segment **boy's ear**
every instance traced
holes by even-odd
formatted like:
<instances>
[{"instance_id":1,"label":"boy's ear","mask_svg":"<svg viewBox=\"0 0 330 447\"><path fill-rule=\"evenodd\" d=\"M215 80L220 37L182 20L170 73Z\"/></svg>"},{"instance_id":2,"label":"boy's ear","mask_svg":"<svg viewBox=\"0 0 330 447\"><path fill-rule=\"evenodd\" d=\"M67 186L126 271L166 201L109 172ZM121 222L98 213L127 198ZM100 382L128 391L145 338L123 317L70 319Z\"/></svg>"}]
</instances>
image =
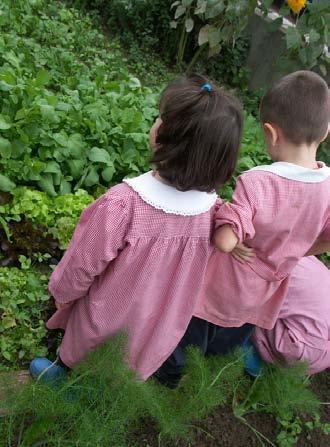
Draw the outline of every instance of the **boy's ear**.
<instances>
[{"instance_id":1,"label":"boy's ear","mask_svg":"<svg viewBox=\"0 0 330 447\"><path fill-rule=\"evenodd\" d=\"M269 123L264 123L263 126L264 131L267 139L274 147L278 141L279 137L279 133L278 130L273 124Z\"/></svg>"}]
</instances>

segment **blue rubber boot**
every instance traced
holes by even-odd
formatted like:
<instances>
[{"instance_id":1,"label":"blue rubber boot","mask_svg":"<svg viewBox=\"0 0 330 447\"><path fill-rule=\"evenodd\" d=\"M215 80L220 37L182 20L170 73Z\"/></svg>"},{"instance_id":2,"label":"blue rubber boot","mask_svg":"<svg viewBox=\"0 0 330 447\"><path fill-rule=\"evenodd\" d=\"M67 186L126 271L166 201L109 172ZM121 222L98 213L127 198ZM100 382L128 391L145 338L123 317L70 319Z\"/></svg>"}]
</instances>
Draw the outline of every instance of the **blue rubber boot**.
<instances>
[{"instance_id":1,"label":"blue rubber boot","mask_svg":"<svg viewBox=\"0 0 330 447\"><path fill-rule=\"evenodd\" d=\"M255 379L261 373L262 365L262 361L260 355L248 337L241 346L243 350L244 354L244 365L246 373Z\"/></svg>"},{"instance_id":2,"label":"blue rubber boot","mask_svg":"<svg viewBox=\"0 0 330 447\"><path fill-rule=\"evenodd\" d=\"M63 367L56 364L57 361L52 362L48 359L44 357L37 357L31 361L29 370L32 377L37 381L43 383L57 385L61 384L64 380L66 376L67 372Z\"/></svg>"}]
</instances>

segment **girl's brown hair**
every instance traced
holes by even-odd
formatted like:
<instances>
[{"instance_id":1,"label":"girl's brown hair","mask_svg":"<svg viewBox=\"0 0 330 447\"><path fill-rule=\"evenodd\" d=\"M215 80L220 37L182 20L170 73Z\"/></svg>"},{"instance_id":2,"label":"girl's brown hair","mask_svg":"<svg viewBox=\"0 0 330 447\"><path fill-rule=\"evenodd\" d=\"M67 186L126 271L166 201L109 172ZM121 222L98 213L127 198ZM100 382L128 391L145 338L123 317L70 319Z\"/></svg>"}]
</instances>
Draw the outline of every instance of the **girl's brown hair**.
<instances>
[{"instance_id":1,"label":"girl's brown hair","mask_svg":"<svg viewBox=\"0 0 330 447\"><path fill-rule=\"evenodd\" d=\"M238 158L243 126L243 113L242 108L238 100L228 92L218 87L208 79L198 74L176 80L163 91L160 102L160 115L162 122L158 130L156 139L157 149L153 157L153 161L161 177L169 183L183 191L194 189L209 192L219 187L229 180L233 173Z\"/></svg>"}]
</instances>

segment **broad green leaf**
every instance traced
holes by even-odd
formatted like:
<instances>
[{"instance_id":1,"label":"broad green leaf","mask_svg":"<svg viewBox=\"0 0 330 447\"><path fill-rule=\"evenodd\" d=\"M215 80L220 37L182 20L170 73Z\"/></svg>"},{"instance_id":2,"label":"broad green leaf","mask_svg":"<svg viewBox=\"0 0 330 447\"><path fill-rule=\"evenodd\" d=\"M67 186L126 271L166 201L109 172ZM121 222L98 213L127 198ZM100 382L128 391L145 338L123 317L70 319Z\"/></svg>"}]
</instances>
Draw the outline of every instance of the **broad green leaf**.
<instances>
[{"instance_id":1,"label":"broad green leaf","mask_svg":"<svg viewBox=\"0 0 330 447\"><path fill-rule=\"evenodd\" d=\"M43 104L41 105L40 106L40 111L43 119L50 122L56 122L59 120L56 114L56 111L54 107L47 104Z\"/></svg>"},{"instance_id":2,"label":"broad green leaf","mask_svg":"<svg viewBox=\"0 0 330 447\"><path fill-rule=\"evenodd\" d=\"M185 14L186 10L186 7L182 5L179 5L176 10L175 13L175 17L174 17L176 20L184 14Z\"/></svg>"},{"instance_id":3,"label":"broad green leaf","mask_svg":"<svg viewBox=\"0 0 330 447\"><path fill-rule=\"evenodd\" d=\"M184 7L188 7L192 5L191 4L193 3L193 0L182 0L182 4Z\"/></svg>"},{"instance_id":4,"label":"broad green leaf","mask_svg":"<svg viewBox=\"0 0 330 447\"><path fill-rule=\"evenodd\" d=\"M67 142L67 148L69 152L69 153L73 158L77 159L83 156L84 150L84 142L83 142L81 134L73 134L72 136L71 134Z\"/></svg>"},{"instance_id":5,"label":"broad green leaf","mask_svg":"<svg viewBox=\"0 0 330 447\"><path fill-rule=\"evenodd\" d=\"M267 23L267 30L272 33L273 32L278 31L278 30L282 25L283 21L283 17L279 17L274 20L273 20L269 23Z\"/></svg>"},{"instance_id":6,"label":"broad green leaf","mask_svg":"<svg viewBox=\"0 0 330 447\"><path fill-rule=\"evenodd\" d=\"M273 1L274 0L263 0L263 4L267 9L272 5Z\"/></svg>"},{"instance_id":7,"label":"broad green leaf","mask_svg":"<svg viewBox=\"0 0 330 447\"><path fill-rule=\"evenodd\" d=\"M280 9L278 13L284 17L290 15L290 11L291 12L289 7L288 7L286 3L284 3Z\"/></svg>"},{"instance_id":8,"label":"broad green leaf","mask_svg":"<svg viewBox=\"0 0 330 447\"><path fill-rule=\"evenodd\" d=\"M0 79L0 91L10 91L14 86L10 84L9 84L4 81Z\"/></svg>"},{"instance_id":9,"label":"broad green leaf","mask_svg":"<svg viewBox=\"0 0 330 447\"><path fill-rule=\"evenodd\" d=\"M93 147L90 151L88 155L89 160L93 162L99 162L109 164L113 163L112 162L109 153L104 149Z\"/></svg>"},{"instance_id":10,"label":"broad green leaf","mask_svg":"<svg viewBox=\"0 0 330 447\"><path fill-rule=\"evenodd\" d=\"M9 140L2 137L0 137L0 155L4 158L10 158L11 154L11 144Z\"/></svg>"},{"instance_id":11,"label":"broad green leaf","mask_svg":"<svg viewBox=\"0 0 330 447\"><path fill-rule=\"evenodd\" d=\"M53 139L60 145L64 147L67 146L68 142L68 137L65 133L61 132L62 133L54 133L53 135Z\"/></svg>"},{"instance_id":12,"label":"broad green leaf","mask_svg":"<svg viewBox=\"0 0 330 447\"><path fill-rule=\"evenodd\" d=\"M18 159L26 152L28 152L26 147L24 143L23 143L19 140L14 140L12 143L12 155L11 153L12 158Z\"/></svg>"},{"instance_id":13,"label":"broad green leaf","mask_svg":"<svg viewBox=\"0 0 330 447\"><path fill-rule=\"evenodd\" d=\"M56 104L56 109L58 110L67 112L68 111L71 109L71 105L64 102L61 102L61 101Z\"/></svg>"},{"instance_id":14,"label":"broad green leaf","mask_svg":"<svg viewBox=\"0 0 330 447\"><path fill-rule=\"evenodd\" d=\"M197 5L197 6L194 12L196 15L200 14L204 14L206 10L207 4L207 0L198 0Z\"/></svg>"},{"instance_id":15,"label":"broad green leaf","mask_svg":"<svg viewBox=\"0 0 330 447\"><path fill-rule=\"evenodd\" d=\"M27 179L30 180L37 181L35 180L40 180L42 171L43 171L45 167L45 163L44 163L38 159L34 159L32 162L32 159L28 169L27 175Z\"/></svg>"},{"instance_id":16,"label":"broad green leaf","mask_svg":"<svg viewBox=\"0 0 330 447\"><path fill-rule=\"evenodd\" d=\"M209 4L208 2L207 8L205 14L205 18L207 19L211 19L217 16L223 12L225 8L225 5L224 0L218 0L215 2L212 3L214 4Z\"/></svg>"},{"instance_id":17,"label":"broad green leaf","mask_svg":"<svg viewBox=\"0 0 330 447\"><path fill-rule=\"evenodd\" d=\"M64 179L62 179L60 184L59 193L63 195L64 194L68 194L72 192L71 184L66 180Z\"/></svg>"},{"instance_id":18,"label":"broad green leaf","mask_svg":"<svg viewBox=\"0 0 330 447\"><path fill-rule=\"evenodd\" d=\"M310 43L315 43L319 40L321 36L315 29L311 29L308 34Z\"/></svg>"},{"instance_id":19,"label":"broad green leaf","mask_svg":"<svg viewBox=\"0 0 330 447\"><path fill-rule=\"evenodd\" d=\"M40 180L38 182L38 186L44 191L52 197L55 197L57 194L54 188L54 186L52 174L48 173L42 175Z\"/></svg>"},{"instance_id":20,"label":"broad green leaf","mask_svg":"<svg viewBox=\"0 0 330 447\"><path fill-rule=\"evenodd\" d=\"M5 192L9 192L13 190L16 186L16 184L10 180L7 176L0 174L0 190Z\"/></svg>"},{"instance_id":21,"label":"broad green leaf","mask_svg":"<svg viewBox=\"0 0 330 447\"><path fill-rule=\"evenodd\" d=\"M219 45L220 39L221 39L220 30L214 27L210 27L209 29L208 38L209 44L211 48L216 46Z\"/></svg>"},{"instance_id":22,"label":"broad green leaf","mask_svg":"<svg viewBox=\"0 0 330 447\"><path fill-rule=\"evenodd\" d=\"M7 351L2 351L2 354L5 359L9 361L11 361L12 357L11 353L10 353Z\"/></svg>"},{"instance_id":23,"label":"broad green leaf","mask_svg":"<svg viewBox=\"0 0 330 447\"><path fill-rule=\"evenodd\" d=\"M95 166L91 166L87 175L84 181L84 183L86 187L91 187L99 183L99 176L97 172L97 170Z\"/></svg>"},{"instance_id":24,"label":"broad green leaf","mask_svg":"<svg viewBox=\"0 0 330 447\"><path fill-rule=\"evenodd\" d=\"M16 320L11 316L4 316L6 317L2 317L1 322L1 327L6 330L16 326Z\"/></svg>"},{"instance_id":25,"label":"broad green leaf","mask_svg":"<svg viewBox=\"0 0 330 447\"><path fill-rule=\"evenodd\" d=\"M103 179L107 182L110 182L112 179L115 172L115 170L114 166L109 166L103 170L101 174Z\"/></svg>"},{"instance_id":26,"label":"broad green leaf","mask_svg":"<svg viewBox=\"0 0 330 447\"><path fill-rule=\"evenodd\" d=\"M199 46L201 46L208 42L209 38L209 31L211 27L210 25L205 25L200 29L198 37L198 42Z\"/></svg>"},{"instance_id":27,"label":"broad green leaf","mask_svg":"<svg viewBox=\"0 0 330 447\"><path fill-rule=\"evenodd\" d=\"M297 48L300 46L302 39L301 35L295 26L290 26L287 30L286 34L286 38L287 48L289 49L293 48Z\"/></svg>"},{"instance_id":28,"label":"broad green leaf","mask_svg":"<svg viewBox=\"0 0 330 447\"><path fill-rule=\"evenodd\" d=\"M53 179L53 183L55 186L59 186L61 182L62 176L62 174L57 173L53 173L52 175Z\"/></svg>"},{"instance_id":29,"label":"broad green leaf","mask_svg":"<svg viewBox=\"0 0 330 447\"><path fill-rule=\"evenodd\" d=\"M133 90L141 88L141 83L139 79L135 77L130 77L128 84L129 88Z\"/></svg>"},{"instance_id":30,"label":"broad green leaf","mask_svg":"<svg viewBox=\"0 0 330 447\"><path fill-rule=\"evenodd\" d=\"M0 130L6 130L11 128L11 123L9 121L9 117L5 117L4 115L0 114Z\"/></svg>"},{"instance_id":31,"label":"broad green leaf","mask_svg":"<svg viewBox=\"0 0 330 447\"><path fill-rule=\"evenodd\" d=\"M61 169L59 164L55 161L51 161L47 163L45 168L44 171L46 173L62 174L61 173Z\"/></svg>"},{"instance_id":32,"label":"broad green leaf","mask_svg":"<svg viewBox=\"0 0 330 447\"><path fill-rule=\"evenodd\" d=\"M28 114L29 110L25 108L22 108L17 111L15 116L15 120L20 120L25 118Z\"/></svg>"},{"instance_id":33,"label":"broad green leaf","mask_svg":"<svg viewBox=\"0 0 330 447\"><path fill-rule=\"evenodd\" d=\"M302 48L299 52L299 57L303 64L306 65L308 61L307 53L306 48Z\"/></svg>"},{"instance_id":34,"label":"broad green leaf","mask_svg":"<svg viewBox=\"0 0 330 447\"><path fill-rule=\"evenodd\" d=\"M85 160L81 160L71 159L72 160L67 160L70 170L70 172L73 178L76 179L80 178L82 172L85 165Z\"/></svg>"},{"instance_id":35,"label":"broad green leaf","mask_svg":"<svg viewBox=\"0 0 330 447\"><path fill-rule=\"evenodd\" d=\"M49 83L50 79L50 77L49 73L45 70L40 70L37 75L36 78L36 85L40 87L45 85Z\"/></svg>"}]
</instances>

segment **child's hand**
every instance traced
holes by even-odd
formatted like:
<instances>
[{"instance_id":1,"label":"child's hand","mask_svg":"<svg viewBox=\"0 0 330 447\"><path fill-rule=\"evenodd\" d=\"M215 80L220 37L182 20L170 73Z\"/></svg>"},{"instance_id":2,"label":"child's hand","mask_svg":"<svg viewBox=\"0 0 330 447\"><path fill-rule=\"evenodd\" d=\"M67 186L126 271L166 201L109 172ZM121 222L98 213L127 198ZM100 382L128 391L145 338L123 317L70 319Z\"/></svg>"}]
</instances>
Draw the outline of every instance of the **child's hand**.
<instances>
[{"instance_id":1,"label":"child's hand","mask_svg":"<svg viewBox=\"0 0 330 447\"><path fill-rule=\"evenodd\" d=\"M61 310L66 308L70 306L73 303L60 303L55 300L55 305L57 309L57 310Z\"/></svg>"},{"instance_id":2,"label":"child's hand","mask_svg":"<svg viewBox=\"0 0 330 447\"><path fill-rule=\"evenodd\" d=\"M247 246L242 243L237 245L236 246L231 253L234 258L234 259L243 264L251 262L255 256L255 253L253 249Z\"/></svg>"}]
</instances>

